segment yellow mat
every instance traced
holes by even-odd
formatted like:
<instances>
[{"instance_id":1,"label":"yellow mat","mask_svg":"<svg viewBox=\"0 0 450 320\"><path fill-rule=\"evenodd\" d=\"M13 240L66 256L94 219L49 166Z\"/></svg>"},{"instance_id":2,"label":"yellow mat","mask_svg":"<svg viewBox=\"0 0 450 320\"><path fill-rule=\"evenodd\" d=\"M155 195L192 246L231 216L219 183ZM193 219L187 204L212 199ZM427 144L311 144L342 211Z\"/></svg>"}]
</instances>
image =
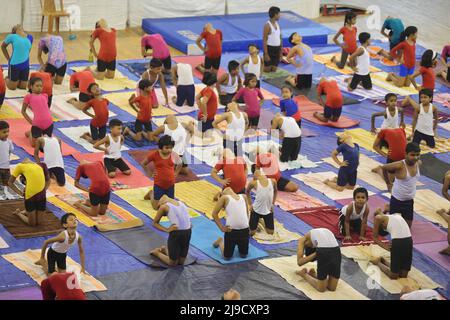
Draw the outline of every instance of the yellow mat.
<instances>
[{"instance_id":1,"label":"yellow mat","mask_svg":"<svg viewBox=\"0 0 450 320\"><path fill-rule=\"evenodd\" d=\"M79 193L80 191L79 189L74 186L74 182L73 178L66 174L65 173L66 182L65 186L62 187L58 185L56 181L52 180L50 185L47 191L47 197L49 197L61 195L66 195L70 194Z\"/></svg>"},{"instance_id":2,"label":"yellow mat","mask_svg":"<svg viewBox=\"0 0 450 320\"><path fill-rule=\"evenodd\" d=\"M301 267L298 267L297 262L297 255L292 256L260 260L258 261L260 263L278 274L290 284L303 293L309 298L313 300L370 300L344 281L341 278L338 283L337 290L333 292L329 291L328 290L322 293L318 291L314 288L295 272L305 268L310 269L312 268L317 269L317 263L315 262L308 263Z\"/></svg>"},{"instance_id":3,"label":"yellow mat","mask_svg":"<svg viewBox=\"0 0 450 320\"><path fill-rule=\"evenodd\" d=\"M214 196L222 190L220 188L204 180L197 180L199 181L184 182L176 183L175 188L175 196L182 201L188 206L206 215L210 219L212 219L212 212L215 206L216 202L213 201ZM225 217L225 213L223 210L219 215L220 218Z\"/></svg>"},{"instance_id":4,"label":"yellow mat","mask_svg":"<svg viewBox=\"0 0 450 320\"><path fill-rule=\"evenodd\" d=\"M382 72L378 72L374 73L371 74L372 83L377 86L387 90L390 92L395 93L402 96L405 96L418 94L418 92L411 84L410 87L399 87L395 86L392 82L385 81L388 75L389 74L383 71Z\"/></svg>"},{"instance_id":5,"label":"yellow mat","mask_svg":"<svg viewBox=\"0 0 450 320\"><path fill-rule=\"evenodd\" d=\"M114 192L114 193L149 217L153 220L155 218L157 211L152 208L150 200L144 200L144 197L151 188L143 187L145 188L130 189L118 190ZM197 217L201 215L190 208L189 209L189 213L191 217ZM162 222L169 221L167 217L163 217L161 220Z\"/></svg>"},{"instance_id":6,"label":"yellow mat","mask_svg":"<svg viewBox=\"0 0 450 320\"><path fill-rule=\"evenodd\" d=\"M425 141L422 141L421 146L420 144L421 152L422 154L429 153L445 153L450 151L450 139L447 139L439 137L435 137L435 148L431 148L426 145ZM405 130L407 137L411 135L412 135L412 128L411 126L407 126Z\"/></svg>"},{"instance_id":7,"label":"yellow mat","mask_svg":"<svg viewBox=\"0 0 450 320\"><path fill-rule=\"evenodd\" d=\"M417 290L420 289L434 289L442 287L433 281L417 269L412 267L408 275L408 278L404 278L396 280L391 279L376 266L368 261L373 257L383 257L390 261L390 253L377 245L370 245L368 246L353 246L341 247L341 253L345 256L357 262L362 271L368 275L375 283L371 284L375 286L378 284L391 294L399 294L404 286L409 286Z\"/></svg>"},{"instance_id":8,"label":"yellow mat","mask_svg":"<svg viewBox=\"0 0 450 320\"><path fill-rule=\"evenodd\" d=\"M294 232L292 232L286 229L283 224L276 220L274 220L274 234L271 235L267 233L262 222L261 221L258 227L259 229L253 237L258 243L265 244L277 244L286 243L300 239L300 235Z\"/></svg>"},{"instance_id":9,"label":"yellow mat","mask_svg":"<svg viewBox=\"0 0 450 320\"><path fill-rule=\"evenodd\" d=\"M19 119L24 117L6 102L4 102L3 105L0 106L0 120L11 119Z\"/></svg>"},{"instance_id":10,"label":"yellow mat","mask_svg":"<svg viewBox=\"0 0 450 320\"><path fill-rule=\"evenodd\" d=\"M100 88L105 91L115 91L127 89L135 89L137 86L137 82L129 79L125 76L118 70L116 70L115 73L115 78L113 79L96 80L96 83L99 84ZM77 72L80 71L84 70L87 66L84 66L80 67L73 67L69 68ZM95 67L91 67L91 69L95 70Z\"/></svg>"},{"instance_id":11,"label":"yellow mat","mask_svg":"<svg viewBox=\"0 0 450 320\"><path fill-rule=\"evenodd\" d=\"M317 63L325 64L327 68L334 70L342 74L349 75L355 74L354 73L354 72L350 67L346 66L342 69L339 69L336 64L331 62L332 56L336 56L337 61L340 61L341 55L342 54L337 52L335 53L318 55L314 55L314 61L319 62ZM370 72L374 73L375 72L379 72L380 70L379 68L372 66L370 68Z\"/></svg>"},{"instance_id":12,"label":"yellow mat","mask_svg":"<svg viewBox=\"0 0 450 320\"><path fill-rule=\"evenodd\" d=\"M3 258L28 275L36 282L40 285L43 280L47 278L43 269L40 265L35 265L35 262L40 259L41 251L39 248L34 250L28 250L21 252L2 255ZM85 293L89 292L98 291L106 291L107 289L103 284L92 276L88 274L81 274L81 288ZM69 257L68 256L66 260L68 266L77 268L78 270L82 270L79 264Z\"/></svg>"}]
</instances>

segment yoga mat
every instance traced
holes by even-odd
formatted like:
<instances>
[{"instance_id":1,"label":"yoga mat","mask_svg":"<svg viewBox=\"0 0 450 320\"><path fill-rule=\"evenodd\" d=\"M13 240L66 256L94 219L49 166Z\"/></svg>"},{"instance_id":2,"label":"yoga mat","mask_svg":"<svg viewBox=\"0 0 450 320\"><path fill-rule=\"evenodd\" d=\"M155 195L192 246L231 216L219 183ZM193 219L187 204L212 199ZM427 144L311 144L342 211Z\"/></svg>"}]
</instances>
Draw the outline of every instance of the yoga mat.
<instances>
[{"instance_id":1,"label":"yoga mat","mask_svg":"<svg viewBox=\"0 0 450 320\"><path fill-rule=\"evenodd\" d=\"M47 210L41 215L39 216L38 225L34 227L25 224L20 218L13 214L17 209L24 210L24 200L6 200L1 202L2 210L2 214L0 214L0 222L8 231L11 234L18 239L52 235L56 234L62 230L61 222L51 211Z\"/></svg>"},{"instance_id":2,"label":"yoga mat","mask_svg":"<svg viewBox=\"0 0 450 320\"><path fill-rule=\"evenodd\" d=\"M122 173L118 168L116 171L116 175L114 178L110 178L111 183L111 187L113 190L135 188L143 187L152 185L153 183L147 176L138 169L128 162L126 159L122 158L129 167L131 171L131 175L126 175ZM83 160L94 162L98 161L103 163L104 153L100 152L85 154L87 153L76 153L72 155L79 163Z\"/></svg>"},{"instance_id":3,"label":"yoga mat","mask_svg":"<svg viewBox=\"0 0 450 320\"><path fill-rule=\"evenodd\" d=\"M17 112L15 108L13 108L9 102L9 100L5 100L3 104L4 105L0 105L0 120L16 119L20 119L23 118L23 117L20 112Z\"/></svg>"},{"instance_id":4,"label":"yoga mat","mask_svg":"<svg viewBox=\"0 0 450 320\"><path fill-rule=\"evenodd\" d=\"M9 246L4 239L0 237L0 249L4 249L9 248Z\"/></svg>"},{"instance_id":5,"label":"yoga mat","mask_svg":"<svg viewBox=\"0 0 450 320\"><path fill-rule=\"evenodd\" d=\"M425 141L422 141L421 146L420 144L421 152L422 154L429 153L443 153L450 152L450 138L447 138L435 137L435 148L431 148L426 145ZM408 125L405 129L405 130L407 137L412 135L412 127Z\"/></svg>"},{"instance_id":6,"label":"yoga mat","mask_svg":"<svg viewBox=\"0 0 450 320\"><path fill-rule=\"evenodd\" d=\"M80 190L74 186L74 179L70 176L67 174L65 174L66 182L64 186L59 186L56 181L52 179L49 187L47 190L47 198L54 196L61 195L66 195L80 192Z\"/></svg>"},{"instance_id":7,"label":"yoga mat","mask_svg":"<svg viewBox=\"0 0 450 320\"><path fill-rule=\"evenodd\" d=\"M137 82L129 79L125 76L118 70L116 68L115 73L115 79L109 79L105 78L104 80L100 80L96 79L96 83L99 84L100 88L105 91L117 91L127 89L135 89L137 86ZM85 65L80 67L71 67L69 68L76 72L82 71L87 68ZM93 71L97 67L92 66Z\"/></svg>"},{"instance_id":8,"label":"yoga mat","mask_svg":"<svg viewBox=\"0 0 450 320\"><path fill-rule=\"evenodd\" d=\"M438 253L449 246L448 241L442 241L440 242L434 242L430 243L418 244L414 246L417 250L424 254L444 268L450 272L450 256Z\"/></svg>"},{"instance_id":9,"label":"yoga mat","mask_svg":"<svg viewBox=\"0 0 450 320\"><path fill-rule=\"evenodd\" d=\"M301 174L293 175L292 177L304 183L308 186L320 192L325 195L329 198L333 200L344 199L353 197L353 190L349 190L347 189L341 192L338 191L326 185L323 181L326 179L332 179L337 176L334 172L328 171L327 172L311 173L305 174ZM369 197L375 193L369 191ZM359 187L357 184L355 188Z\"/></svg>"},{"instance_id":10,"label":"yoga mat","mask_svg":"<svg viewBox=\"0 0 450 320\"><path fill-rule=\"evenodd\" d=\"M434 223L436 223L448 228L448 225L444 218L435 212L441 209L449 209L449 201L438 195L430 190L426 189L424 190L417 190L416 195L414 199L414 211L428 220Z\"/></svg>"},{"instance_id":11,"label":"yoga mat","mask_svg":"<svg viewBox=\"0 0 450 320\"><path fill-rule=\"evenodd\" d=\"M13 110L20 114L21 114L21 111L23 103L23 98L18 98L20 99L11 99L7 100L7 103L11 106ZM34 118L34 115L31 109L32 108L27 108L26 114L32 119ZM52 114L52 118L54 122L59 120L58 119L58 118L53 115L53 112ZM23 116L19 117L23 119Z\"/></svg>"},{"instance_id":12,"label":"yoga mat","mask_svg":"<svg viewBox=\"0 0 450 320\"><path fill-rule=\"evenodd\" d=\"M339 52L335 52L335 53L316 55L314 55L314 61L319 62L317 63L323 64L328 68L342 74L349 75L353 75L354 73L353 69L346 65L343 69L338 68L336 64L336 63L331 62L332 57L334 56L336 57L336 61L340 61L341 57L341 53ZM370 73L382 71L380 69L373 66L370 66Z\"/></svg>"},{"instance_id":13,"label":"yoga mat","mask_svg":"<svg viewBox=\"0 0 450 320\"><path fill-rule=\"evenodd\" d=\"M75 107L67 102L70 98L74 98L78 99L80 93L70 93L72 94L57 95L53 97L51 110L52 116L58 120L58 121L62 121L67 120L67 121L74 120L91 120L92 118L88 116L80 110ZM114 117L117 115L109 109L109 117Z\"/></svg>"},{"instance_id":14,"label":"yoga mat","mask_svg":"<svg viewBox=\"0 0 450 320\"><path fill-rule=\"evenodd\" d=\"M322 293L318 291L309 284L303 278L296 274L296 272L304 268L317 270L317 262L311 262L306 264L301 267L298 267L297 262L297 255L292 256L259 260L260 263L278 274L289 283L308 297L313 300L367 300L369 299L354 289L342 279L339 280L337 290L333 292L328 290Z\"/></svg>"},{"instance_id":15,"label":"yoga mat","mask_svg":"<svg viewBox=\"0 0 450 320\"><path fill-rule=\"evenodd\" d=\"M204 63L204 56L176 56L172 58L176 63L183 63L191 65L194 77L198 78L199 80L203 79L203 74L195 68L199 65ZM225 72L226 74L226 70L220 67L218 71L217 77L220 78Z\"/></svg>"},{"instance_id":16,"label":"yoga mat","mask_svg":"<svg viewBox=\"0 0 450 320\"><path fill-rule=\"evenodd\" d=\"M355 90L351 91L348 90L348 84L344 81L350 77L346 75L340 75L338 76L331 76L327 77L327 80L335 80L337 83L339 88L342 92L346 92L350 94L358 96L364 99L371 99L373 100L384 99L385 95L390 92L385 89L375 85L373 85L371 90L367 90L360 86L358 86Z\"/></svg>"},{"instance_id":17,"label":"yoga mat","mask_svg":"<svg viewBox=\"0 0 450 320\"><path fill-rule=\"evenodd\" d=\"M10 139L18 146L24 149L28 154L34 155L34 148L31 147L29 138L25 136L25 132L30 131L32 126L24 119L16 119L12 120L8 120L10 127L15 129L10 130ZM61 142L63 156L69 155L77 151L77 150L63 142Z\"/></svg>"},{"instance_id":18,"label":"yoga mat","mask_svg":"<svg viewBox=\"0 0 450 320\"><path fill-rule=\"evenodd\" d=\"M275 72L263 72L263 76L262 80L272 79L277 78L283 78L285 79L290 76L294 76L294 74L292 74L289 72L279 67Z\"/></svg>"},{"instance_id":19,"label":"yoga mat","mask_svg":"<svg viewBox=\"0 0 450 320\"><path fill-rule=\"evenodd\" d=\"M386 81L388 74L387 72L382 71L375 73L371 73L371 77L373 85L375 85L384 89L388 90L388 91L399 95L404 96L414 95L418 93L416 89L411 84L410 87L401 87L401 88L396 86L391 82Z\"/></svg>"},{"instance_id":20,"label":"yoga mat","mask_svg":"<svg viewBox=\"0 0 450 320\"><path fill-rule=\"evenodd\" d=\"M219 248L214 248L213 243L220 237L224 238L224 234L220 230L215 223L202 216L194 218L190 220L193 226L191 240L191 244L213 259L223 264L230 264L267 257L268 255L265 251L261 250L250 244L248 254L246 258L241 258L236 245L233 257L229 260L225 260L222 255Z\"/></svg>"},{"instance_id":21,"label":"yoga mat","mask_svg":"<svg viewBox=\"0 0 450 320\"><path fill-rule=\"evenodd\" d=\"M444 129L448 131L450 131L450 122L445 122L447 123L439 123L438 125Z\"/></svg>"},{"instance_id":22,"label":"yoga mat","mask_svg":"<svg viewBox=\"0 0 450 320\"><path fill-rule=\"evenodd\" d=\"M450 93L439 93L434 96L433 97L433 101L436 102L437 102L448 108L450 108Z\"/></svg>"},{"instance_id":23,"label":"yoga mat","mask_svg":"<svg viewBox=\"0 0 450 320\"><path fill-rule=\"evenodd\" d=\"M374 212L379 208L383 210L385 206L385 204L389 203L389 200L382 197L383 196L377 195L373 195L369 197L368 203L370 212L369 211L368 221L372 223L373 223L374 219ZM344 199L336 200L337 203L343 206L347 205L353 201L353 198L347 198L349 199Z\"/></svg>"},{"instance_id":24,"label":"yoga mat","mask_svg":"<svg viewBox=\"0 0 450 320\"><path fill-rule=\"evenodd\" d=\"M139 210L144 214L153 220L155 218L157 211L153 209L150 200L144 200L144 196L148 193L148 191L153 188L139 188L135 189L130 189L118 190L113 192L118 196L127 202L135 208ZM189 208L189 213L191 217L196 217L200 215L195 211ZM162 217L161 222L169 221L167 217Z\"/></svg>"},{"instance_id":25,"label":"yoga mat","mask_svg":"<svg viewBox=\"0 0 450 320\"><path fill-rule=\"evenodd\" d=\"M275 244L287 243L298 240L300 236L298 233L292 232L286 229L283 224L275 219L274 222L274 234L268 234L265 229L261 219L256 233L253 237L258 243L270 245Z\"/></svg>"},{"instance_id":26,"label":"yoga mat","mask_svg":"<svg viewBox=\"0 0 450 320\"><path fill-rule=\"evenodd\" d=\"M260 120L259 118L258 128L262 130L266 130L267 132L271 132L271 122L274 117L275 117L275 113L272 112L266 109L261 109L260 114Z\"/></svg>"},{"instance_id":27,"label":"yoga mat","mask_svg":"<svg viewBox=\"0 0 450 320\"><path fill-rule=\"evenodd\" d=\"M302 191L299 190L294 193L290 192L278 191L276 200L275 204L282 209L286 211L292 212L294 210L306 208L310 208L326 206L326 204L319 200L309 195Z\"/></svg>"},{"instance_id":28,"label":"yoga mat","mask_svg":"<svg viewBox=\"0 0 450 320\"><path fill-rule=\"evenodd\" d=\"M149 254L151 250L163 246L167 246L167 240L151 229L144 226L137 229L129 230L112 231L104 234L106 237L122 249L134 257L147 266L163 268L171 268L160 260ZM190 265L196 262L196 258L188 254L184 265Z\"/></svg>"},{"instance_id":29,"label":"yoga mat","mask_svg":"<svg viewBox=\"0 0 450 320\"><path fill-rule=\"evenodd\" d=\"M74 203L80 200L85 201L88 197L84 194L77 193L79 194L63 195L49 198L48 201L62 209L64 211L74 213L79 221L89 227L94 227L102 232L126 229L138 227L144 225L141 220L112 202L109 203L108 208L105 215L94 217L89 216L81 210L74 207Z\"/></svg>"},{"instance_id":30,"label":"yoga mat","mask_svg":"<svg viewBox=\"0 0 450 320\"><path fill-rule=\"evenodd\" d=\"M54 97L58 95L69 94L71 93L70 86L70 75L66 74L61 84L60 85L54 84L53 85L53 95Z\"/></svg>"},{"instance_id":31,"label":"yoga mat","mask_svg":"<svg viewBox=\"0 0 450 320\"><path fill-rule=\"evenodd\" d=\"M415 245L418 244L447 241L447 233L442 231L441 229L430 222L418 220L414 220L411 228L411 232L413 240Z\"/></svg>"},{"instance_id":32,"label":"yoga mat","mask_svg":"<svg viewBox=\"0 0 450 320\"><path fill-rule=\"evenodd\" d=\"M27 94L28 94L27 90L24 89L24 90L21 89L11 90L6 87L6 93L5 98L9 99L14 98L22 98ZM5 71L4 74L5 76Z\"/></svg>"},{"instance_id":33,"label":"yoga mat","mask_svg":"<svg viewBox=\"0 0 450 320\"><path fill-rule=\"evenodd\" d=\"M371 245L369 246L354 246L341 248L341 251L344 256L357 262L362 271L367 274L370 278L391 294L399 294L405 285L417 290L418 289L435 289L443 287L440 284L436 283L417 269L412 266L407 278L401 278L397 280L392 280L376 266L368 261L373 257L383 257L390 262L390 253L377 245Z\"/></svg>"},{"instance_id":34,"label":"yoga mat","mask_svg":"<svg viewBox=\"0 0 450 320\"><path fill-rule=\"evenodd\" d=\"M43 300L42 295L42 293L39 287L35 286L33 287L29 287L13 290L8 291L0 292L0 300Z\"/></svg>"},{"instance_id":35,"label":"yoga mat","mask_svg":"<svg viewBox=\"0 0 450 320\"><path fill-rule=\"evenodd\" d=\"M422 165L420 167L420 174L428 177L439 183L442 183L446 172L450 170L450 164L441 160L437 158L431 154L424 154L426 155L421 155L420 160L422 161Z\"/></svg>"},{"instance_id":36,"label":"yoga mat","mask_svg":"<svg viewBox=\"0 0 450 320\"><path fill-rule=\"evenodd\" d=\"M376 136L369 131L361 128L358 128L354 129L346 130L346 133L350 134L352 136L353 142L358 144L361 147L369 151L376 152L373 148L373 144L375 140ZM341 134L337 132L334 134L338 135Z\"/></svg>"},{"instance_id":37,"label":"yoga mat","mask_svg":"<svg viewBox=\"0 0 450 320\"><path fill-rule=\"evenodd\" d=\"M36 282L40 285L43 280L47 278L44 271L42 267L34 263L40 259L41 252L40 248L35 250L28 250L21 252L2 255L3 258L12 264L17 268L26 273ZM95 291L103 291L108 290L101 282L97 280L92 276L88 274L79 273L81 274L81 280L80 282L81 288L85 293ZM81 271L81 266L73 260L68 256L66 260L68 267L74 267Z\"/></svg>"}]
</instances>

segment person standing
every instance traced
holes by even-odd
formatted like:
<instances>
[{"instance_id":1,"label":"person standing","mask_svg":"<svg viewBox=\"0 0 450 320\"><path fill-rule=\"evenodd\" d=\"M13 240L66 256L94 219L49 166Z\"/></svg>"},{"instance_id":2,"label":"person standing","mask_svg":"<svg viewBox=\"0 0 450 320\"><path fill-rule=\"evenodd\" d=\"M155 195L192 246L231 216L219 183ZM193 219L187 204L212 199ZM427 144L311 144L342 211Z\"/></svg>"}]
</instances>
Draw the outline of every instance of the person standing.
<instances>
[{"instance_id":1,"label":"person standing","mask_svg":"<svg viewBox=\"0 0 450 320\"><path fill-rule=\"evenodd\" d=\"M265 64L264 71L267 72L276 72L280 60L282 56L282 39L281 30L278 22L281 16L281 11L279 7L272 6L269 10L269 21L264 25L263 34L263 40L264 60Z\"/></svg>"}]
</instances>

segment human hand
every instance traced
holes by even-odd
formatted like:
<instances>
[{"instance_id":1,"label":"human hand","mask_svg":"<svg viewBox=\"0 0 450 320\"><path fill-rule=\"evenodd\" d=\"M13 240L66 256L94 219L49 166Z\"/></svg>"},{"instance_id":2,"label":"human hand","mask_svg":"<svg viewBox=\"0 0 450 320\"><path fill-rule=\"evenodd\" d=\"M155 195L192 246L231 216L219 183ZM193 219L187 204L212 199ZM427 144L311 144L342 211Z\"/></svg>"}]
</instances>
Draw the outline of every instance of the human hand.
<instances>
[{"instance_id":1,"label":"human hand","mask_svg":"<svg viewBox=\"0 0 450 320\"><path fill-rule=\"evenodd\" d=\"M377 132L377 131L375 127L373 127L371 128L371 132L374 136Z\"/></svg>"},{"instance_id":2,"label":"human hand","mask_svg":"<svg viewBox=\"0 0 450 320\"><path fill-rule=\"evenodd\" d=\"M347 160L343 160L345 161L341 162L340 167L347 167L349 164Z\"/></svg>"},{"instance_id":3,"label":"human hand","mask_svg":"<svg viewBox=\"0 0 450 320\"><path fill-rule=\"evenodd\" d=\"M201 122L206 122L207 120L207 114L203 114L201 120L203 121Z\"/></svg>"},{"instance_id":4,"label":"human hand","mask_svg":"<svg viewBox=\"0 0 450 320\"><path fill-rule=\"evenodd\" d=\"M223 231L221 232L228 233L226 232L230 232L233 230L228 226L222 226L221 230Z\"/></svg>"},{"instance_id":5,"label":"human hand","mask_svg":"<svg viewBox=\"0 0 450 320\"><path fill-rule=\"evenodd\" d=\"M226 179L221 179L220 183L224 186L228 185L230 183L230 179L228 178Z\"/></svg>"},{"instance_id":6,"label":"human hand","mask_svg":"<svg viewBox=\"0 0 450 320\"><path fill-rule=\"evenodd\" d=\"M168 232L170 232L178 230L177 226L174 224L173 224L168 228Z\"/></svg>"},{"instance_id":7,"label":"human hand","mask_svg":"<svg viewBox=\"0 0 450 320\"><path fill-rule=\"evenodd\" d=\"M264 54L264 61L266 62L270 62L270 58L268 54Z\"/></svg>"},{"instance_id":8,"label":"human hand","mask_svg":"<svg viewBox=\"0 0 450 320\"><path fill-rule=\"evenodd\" d=\"M352 241L352 237L348 235L344 237L344 240L348 242L351 242Z\"/></svg>"}]
</instances>

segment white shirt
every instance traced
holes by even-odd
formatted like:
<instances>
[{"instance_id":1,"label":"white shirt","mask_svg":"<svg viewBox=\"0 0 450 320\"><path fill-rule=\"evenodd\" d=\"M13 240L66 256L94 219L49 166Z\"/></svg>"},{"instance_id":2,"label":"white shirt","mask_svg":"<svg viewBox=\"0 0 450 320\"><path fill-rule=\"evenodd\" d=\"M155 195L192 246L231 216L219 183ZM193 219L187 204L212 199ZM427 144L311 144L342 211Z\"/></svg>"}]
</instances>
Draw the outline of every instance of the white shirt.
<instances>
[{"instance_id":1,"label":"white shirt","mask_svg":"<svg viewBox=\"0 0 450 320\"><path fill-rule=\"evenodd\" d=\"M424 110L422 103L420 105L420 112L419 112L416 126L415 130L421 132L419 133L425 134L430 136L434 136L433 123L434 125L433 109L433 105L431 104L429 105L429 109L427 113Z\"/></svg>"},{"instance_id":2,"label":"white shirt","mask_svg":"<svg viewBox=\"0 0 450 320\"><path fill-rule=\"evenodd\" d=\"M350 218L350 220L358 220L363 218L364 213L366 209L366 205L368 204L365 204L359 213L357 213L354 202L351 203L351 204L344 206L341 210L341 215L346 216L348 206L351 205L352 205L352 212Z\"/></svg>"},{"instance_id":3,"label":"white shirt","mask_svg":"<svg viewBox=\"0 0 450 320\"><path fill-rule=\"evenodd\" d=\"M226 225L230 227L231 229L236 230L240 230L245 229L249 227L249 219L247 214L247 210L246 201L243 194L239 194L239 200L235 200L231 195L226 195L229 201L225 209L227 217L226 220Z\"/></svg>"},{"instance_id":4,"label":"white shirt","mask_svg":"<svg viewBox=\"0 0 450 320\"><path fill-rule=\"evenodd\" d=\"M430 289L422 289L424 290L419 290L408 293L401 296L400 300L443 300L439 293L434 290Z\"/></svg>"},{"instance_id":5,"label":"white shirt","mask_svg":"<svg viewBox=\"0 0 450 320\"><path fill-rule=\"evenodd\" d=\"M164 125L164 135L169 135L175 143L175 145L173 149L174 152L180 156L181 156L185 153L187 134L186 130L181 123L178 122L177 127L175 130L171 130L167 124Z\"/></svg>"},{"instance_id":6,"label":"white shirt","mask_svg":"<svg viewBox=\"0 0 450 320\"><path fill-rule=\"evenodd\" d=\"M79 236L78 232L76 232L75 238L73 242L69 244L69 237L67 229L65 232L64 230L65 238L64 242L57 242L53 243L51 247L53 251L60 253L67 253L68 250L76 243L77 243Z\"/></svg>"},{"instance_id":7,"label":"white shirt","mask_svg":"<svg viewBox=\"0 0 450 320\"><path fill-rule=\"evenodd\" d=\"M301 136L301 130L298 125L295 119L291 117L282 117L283 121L280 129L284 132L284 137L287 138L297 138Z\"/></svg>"},{"instance_id":8,"label":"white shirt","mask_svg":"<svg viewBox=\"0 0 450 320\"><path fill-rule=\"evenodd\" d=\"M253 204L253 209L257 214L262 215L267 215L271 213L272 209L273 199L274 193L274 189L272 180L268 179L268 184L265 188L259 181L257 181L256 192L255 200Z\"/></svg>"},{"instance_id":9,"label":"white shirt","mask_svg":"<svg viewBox=\"0 0 450 320\"><path fill-rule=\"evenodd\" d=\"M402 160L406 170L406 179L401 179L395 178L391 194L398 200L402 201L406 201L414 199L416 192L416 187L420 174L419 166L416 162L417 173L413 178L410 174L407 166L405 160Z\"/></svg>"},{"instance_id":10,"label":"white shirt","mask_svg":"<svg viewBox=\"0 0 450 320\"><path fill-rule=\"evenodd\" d=\"M4 140L6 141L0 140L0 169L10 169L10 155L14 149L13 143L8 139Z\"/></svg>"},{"instance_id":11,"label":"white shirt","mask_svg":"<svg viewBox=\"0 0 450 320\"><path fill-rule=\"evenodd\" d=\"M122 137L120 136L118 137L118 141L116 142L111 135L112 134L108 134L109 141L109 145L108 150L109 153L104 156L106 158L117 160L117 159L121 158L121 148L122 144L121 143Z\"/></svg>"},{"instance_id":12,"label":"white shirt","mask_svg":"<svg viewBox=\"0 0 450 320\"><path fill-rule=\"evenodd\" d=\"M330 248L339 247L339 245L334 235L329 229L323 228L318 228L316 229L312 229L310 232L311 240L314 248Z\"/></svg>"},{"instance_id":13,"label":"white shirt","mask_svg":"<svg viewBox=\"0 0 450 320\"><path fill-rule=\"evenodd\" d=\"M407 238L411 237L411 234L410 229L407 223L402 216L398 213L393 213L395 214L388 215L389 220L387 226L386 231L390 233L391 237L391 239L400 239Z\"/></svg>"},{"instance_id":14,"label":"white shirt","mask_svg":"<svg viewBox=\"0 0 450 320\"><path fill-rule=\"evenodd\" d=\"M43 149L44 153L44 162L50 170L50 168L63 168L64 170L64 163L59 142L57 138L55 137L44 137L44 145Z\"/></svg>"},{"instance_id":15,"label":"white shirt","mask_svg":"<svg viewBox=\"0 0 450 320\"><path fill-rule=\"evenodd\" d=\"M252 57L253 56L249 55L248 60L249 61L248 63L247 72L255 74L258 80L260 80L261 72L261 59L259 55L256 57L258 57L258 61L255 65L255 63L253 63Z\"/></svg>"},{"instance_id":16,"label":"white shirt","mask_svg":"<svg viewBox=\"0 0 450 320\"><path fill-rule=\"evenodd\" d=\"M370 72L370 57L369 52L363 47L359 47L362 48L364 50L364 54L360 56L357 57L357 66L358 72L357 70L356 74L364 76L369 74Z\"/></svg>"},{"instance_id":17,"label":"white shirt","mask_svg":"<svg viewBox=\"0 0 450 320\"><path fill-rule=\"evenodd\" d=\"M241 141L243 138L245 134L245 117L243 113L239 111L239 119L234 112L231 112L233 118L231 122L227 124L227 127L225 132L225 136L227 140L232 141Z\"/></svg>"},{"instance_id":18,"label":"white shirt","mask_svg":"<svg viewBox=\"0 0 450 320\"><path fill-rule=\"evenodd\" d=\"M180 85L193 85L194 83L193 74L191 65L182 63L177 63L177 72L178 80L177 84Z\"/></svg>"},{"instance_id":19,"label":"white shirt","mask_svg":"<svg viewBox=\"0 0 450 320\"><path fill-rule=\"evenodd\" d=\"M399 122L398 109L396 106L394 116L391 116L390 110L386 109L386 117L385 117L381 126L381 129L385 129L388 128L394 129L399 128Z\"/></svg>"},{"instance_id":20,"label":"white shirt","mask_svg":"<svg viewBox=\"0 0 450 320\"><path fill-rule=\"evenodd\" d=\"M267 23L269 24L271 31L269 35L268 34L267 44L268 46L272 46L277 47L281 46L281 31L278 22L275 22L276 28L276 30L274 27L270 21L270 19Z\"/></svg>"},{"instance_id":21,"label":"white shirt","mask_svg":"<svg viewBox=\"0 0 450 320\"><path fill-rule=\"evenodd\" d=\"M169 220L170 220L170 223L176 225L178 230L189 230L191 227L190 216L188 210L188 209L184 203L180 202L178 202L178 206L175 205L169 202L167 202L168 208L169 206L169 211L167 215Z\"/></svg>"},{"instance_id":22,"label":"white shirt","mask_svg":"<svg viewBox=\"0 0 450 320\"><path fill-rule=\"evenodd\" d=\"M221 92L223 92L227 94L234 94L237 92L238 86L238 76L234 76L234 81L232 75L228 73L228 81L226 85L221 84L220 87Z\"/></svg>"}]
</instances>

